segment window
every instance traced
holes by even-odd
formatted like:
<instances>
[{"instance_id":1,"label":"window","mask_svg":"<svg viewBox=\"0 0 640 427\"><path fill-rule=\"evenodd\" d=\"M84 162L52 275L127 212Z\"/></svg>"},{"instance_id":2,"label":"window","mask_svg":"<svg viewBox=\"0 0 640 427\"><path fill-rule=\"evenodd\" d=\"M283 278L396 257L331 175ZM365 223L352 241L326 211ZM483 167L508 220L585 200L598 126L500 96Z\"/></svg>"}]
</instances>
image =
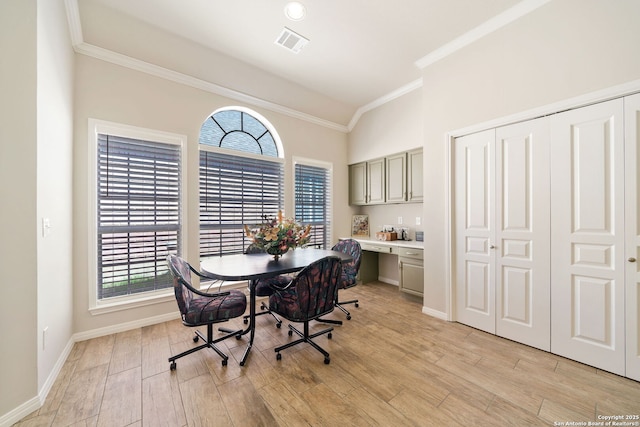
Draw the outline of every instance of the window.
<instances>
[{"instance_id":1,"label":"window","mask_svg":"<svg viewBox=\"0 0 640 427\"><path fill-rule=\"evenodd\" d=\"M217 111L202 124L200 135L199 193L200 197L200 257L216 256L243 252L249 243L245 237L243 225L262 223L264 215L275 216L284 203L284 172L281 146L277 135L265 119L253 112L237 107Z\"/></svg>"},{"instance_id":2,"label":"window","mask_svg":"<svg viewBox=\"0 0 640 427\"><path fill-rule=\"evenodd\" d=\"M93 222L96 228L91 250L95 251L95 294L93 298L93 307L109 299L134 296L140 298L140 294L158 291L167 294L166 288L172 287L172 280L166 264L166 256L170 253L182 254L182 186L183 176L182 155L184 137L104 122L91 121L90 130L94 143L92 150L95 178Z\"/></svg>"},{"instance_id":3,"label":"window","mask_svg":"<svg viewBox=\"0 0 640 427\"><path fill-rule=\"evenodd\" d=\"M295 176L295 217L299 222L312 225L310 244L314 244L326 249L331 248L331 208L330 204L331 198L331 165L312 161L299 160L294 160Z\"/></svg>"}]
</instances>

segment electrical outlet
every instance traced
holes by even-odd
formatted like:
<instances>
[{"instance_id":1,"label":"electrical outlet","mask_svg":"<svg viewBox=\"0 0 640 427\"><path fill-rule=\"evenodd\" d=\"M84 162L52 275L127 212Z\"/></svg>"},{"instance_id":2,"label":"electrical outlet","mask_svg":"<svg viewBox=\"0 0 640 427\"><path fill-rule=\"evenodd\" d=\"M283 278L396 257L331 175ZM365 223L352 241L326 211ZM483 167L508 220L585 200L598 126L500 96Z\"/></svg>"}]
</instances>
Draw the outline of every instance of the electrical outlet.
<instances>
[{"instance_id":1,"label":"electrical outlet","mask_svg":"<svg viewBox=\"0 0 640 427\"><path fill-rule=\"evenodd\" d=\"M416 225L421 225L421 217L416 217L416 222L415 220Z\"/></svg>"},{"instance_id":2,"label":"electrical outlet","mask_svg":"<svg viewBox=\"0 0 640 427\"><path fill-rule=\"evenodd\" d=\"M46 347L46 337L48 329L48 326L44 328L42 332L42 350L44 351Z\"/></svg>"},{"instance_id":3,"label":"electrical outlet","mask_svg":"<svg viewBox=\"0 0 640 427\"><path fill-rule=\"evenodd\" d=\"M399 216L398 219L397 223L399 224L397 225L401 225L403 224L403 220L402 216Z\"/></svg>"},{"instance_id":4,"label":"electrical outlet","mask_svg":"<svg viewBox=\"0 0 640 427\"><path fill-rule=\"evenodd\" d=\"M50 219L45 217L43 218L42 219L42 235L43 237L47 237L50 234L51 230L51 226Z\"/></svg>"}]
</instances>

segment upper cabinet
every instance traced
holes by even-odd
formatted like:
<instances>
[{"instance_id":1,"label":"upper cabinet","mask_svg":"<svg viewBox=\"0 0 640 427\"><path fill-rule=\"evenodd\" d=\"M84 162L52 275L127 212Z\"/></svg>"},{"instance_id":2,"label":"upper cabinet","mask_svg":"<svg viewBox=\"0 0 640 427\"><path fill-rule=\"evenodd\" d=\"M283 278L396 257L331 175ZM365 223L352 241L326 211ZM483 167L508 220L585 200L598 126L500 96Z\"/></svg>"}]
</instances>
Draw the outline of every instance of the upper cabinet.
<instances>
[{"instance_id":1,"label":"upper cabinet","mask_svg":"<svg viewBox=\"0 0 640 427\"><path fill-rule=\"evenodd\" d=\"M380 204L385 202L385 158L378 159L354 164L349 166L349 199L351 205Z\"/></svg>"},{"instance_id":2,"label":"upper cabinet","mask_svg":"<svg viewBox=\"0 0 640 427\"><path fill-rule=\"evenodd\" d=\"M422 164L422 148L407 152L399 153L382 158L354 164L349 166L350 205L362 205L392 203L423 202Z\"/></svg>"}]
</instances>

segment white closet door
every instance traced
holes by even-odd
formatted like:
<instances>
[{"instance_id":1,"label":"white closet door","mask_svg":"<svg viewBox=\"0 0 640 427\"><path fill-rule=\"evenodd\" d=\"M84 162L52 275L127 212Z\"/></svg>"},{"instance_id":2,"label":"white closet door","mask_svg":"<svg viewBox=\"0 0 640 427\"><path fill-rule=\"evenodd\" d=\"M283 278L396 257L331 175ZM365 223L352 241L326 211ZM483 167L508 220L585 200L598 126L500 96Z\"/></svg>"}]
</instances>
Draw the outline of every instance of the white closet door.
<instances>
[{"instance_id":1,"label":"white closet door","mask_svg":"<svg viewBox=\"0 0 640 427\"><path fill-rule=\"evenodd\" d=\"M638 206L638 200L640 196L640 175L637 168L640 163L640 116L640 93L626 98L625 99L625 171L626 178L625 185L625 226L626 248L625 252L626 266L626 318L627 322L626 339L626 376L640 381L640 319L639 315L640 305L640 278L639 267L640 263L638 259L640 255L640 222Z\"/></svg>"},{"instance_id":2,"label":"white closet door","mask_svg":"<svg viewBox=\"0 0 640 427\"><path fill-rule=\"evenodd\" d=\"M496 129L496 233L496 334L546 351L550 351L550 260L549 135L549 118L542 118Z\"/></svg>"},{"instance_id":3,"label":"white closet door","mask_svg":"<svg viewBox=\"0 0 640 427\"><path fill-rule=\"evenodd\" d=\"M495 129L457 138L455 142L455 210L456 250L455 313L457 321L491 333L495 333L495 251L493 247L495 243L495 152Z\"/></svg>"},{"instance_id":4,"label":"white closet door","mask_svg":"<svg viewBox=\"0 0 640 427\"><path fill-rule=\"evenodd\" d=\"M623 132L623 100L619 99L557 114L551 117L551 203L552 259L551 263L552 329L552 352L619 374L625 374L624 283L624 155Z\"/></svg>"}]
</instances>

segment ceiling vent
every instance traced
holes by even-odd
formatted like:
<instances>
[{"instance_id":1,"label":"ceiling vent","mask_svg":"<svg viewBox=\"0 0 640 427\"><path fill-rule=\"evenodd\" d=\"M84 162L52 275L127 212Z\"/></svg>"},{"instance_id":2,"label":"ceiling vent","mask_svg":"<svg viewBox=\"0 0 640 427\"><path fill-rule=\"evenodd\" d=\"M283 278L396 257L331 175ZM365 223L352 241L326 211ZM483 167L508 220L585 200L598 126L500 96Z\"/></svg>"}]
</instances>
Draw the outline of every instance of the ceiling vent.
<instances>
[{"instance_id":1,"label":"ceiling vent","mask_svg":"<svg viewBox=\"0 0 640 427\"><path fill-rule=\"evenodd\" d=\"M310 40L306 38L285 27L276 40L275 43L297 54Z\"/></svg>"}]
</instances>

